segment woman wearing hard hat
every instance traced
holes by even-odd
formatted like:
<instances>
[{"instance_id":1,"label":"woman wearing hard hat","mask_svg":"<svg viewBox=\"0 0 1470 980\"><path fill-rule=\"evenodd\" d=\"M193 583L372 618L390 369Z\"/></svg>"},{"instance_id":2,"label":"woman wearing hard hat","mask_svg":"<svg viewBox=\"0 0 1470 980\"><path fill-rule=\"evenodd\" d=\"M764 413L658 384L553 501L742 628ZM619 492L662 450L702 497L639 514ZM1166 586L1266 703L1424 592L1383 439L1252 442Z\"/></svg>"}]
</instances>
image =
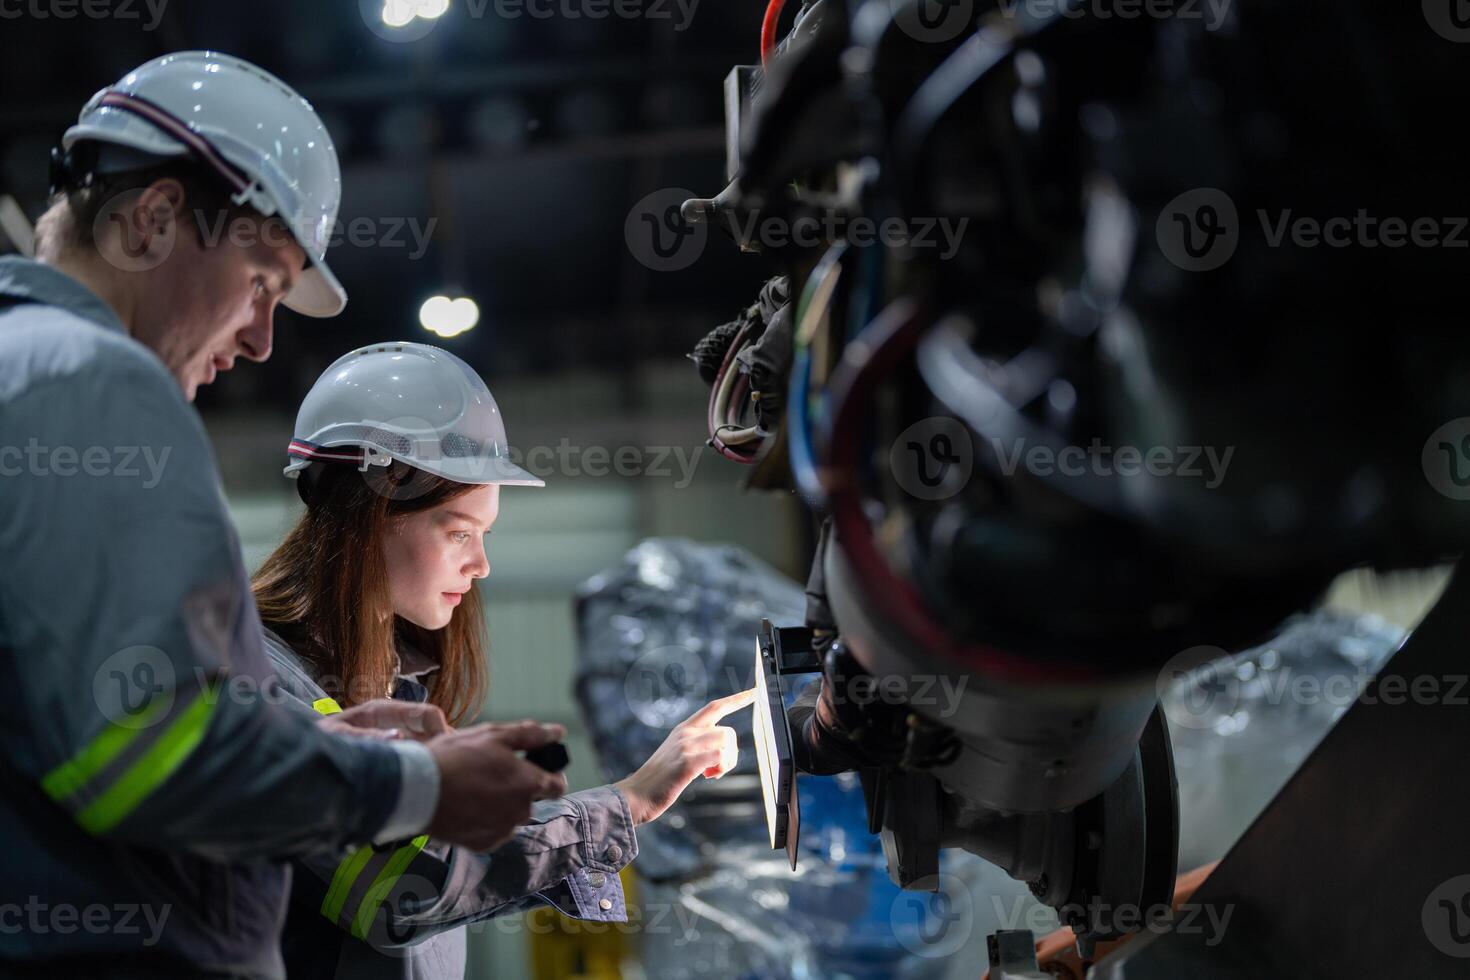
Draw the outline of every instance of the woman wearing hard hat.
<instances>
[{"instance_id":1,"label":"woman wearing hard hat","mask_svg":"<svg viewBox=\"0 0 1470 980\"><path fill-rule=\"evenodd\" d=\"M490 574L482 540L499 516L501 486L543 486L544 482L511 461L500 411L481 378L458 357L432 346L404 342L363 347L337 360L318 380L300 407L287 469L308 508L300 521L256 574L253 585L269 651L289 693L324 712L384 697L431 702L454 724L472 719L481 707L486 673L481 610L474 583ZM421 836L393 848L356 850L341 860L309 860L298 863L283 944L289 976L460 978L465 971L465 923L546 903L576 918L623 922L627 917L618 872L637 855L636 826L659 817L698 774L717 779L736 763L735 731L716 723L726 714L751 703L751 691L712 702L679 725L641 769L619 782L544 803L511 842L489 854L475 853Z\"/></svg>"}]
</instances>

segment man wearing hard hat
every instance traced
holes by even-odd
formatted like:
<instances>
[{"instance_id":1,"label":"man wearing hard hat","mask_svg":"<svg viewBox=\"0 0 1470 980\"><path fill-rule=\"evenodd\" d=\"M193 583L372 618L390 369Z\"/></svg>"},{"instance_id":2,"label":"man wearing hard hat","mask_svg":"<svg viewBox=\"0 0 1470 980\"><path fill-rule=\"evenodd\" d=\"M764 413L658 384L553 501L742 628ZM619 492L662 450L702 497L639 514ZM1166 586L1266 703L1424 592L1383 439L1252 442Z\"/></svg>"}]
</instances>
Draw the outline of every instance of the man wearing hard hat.
<instances>
[{"instance_id":1,"label":"man wearing hard hat","mask_svg":"<svg viewBox=\"0 0 1470 980\"><path fill-rule=\"evenodd\" d=\"M554 725L447 733L438 709L365 706L352 721L411 729L423 740L355 737L341 721L319 724L282 694L261 647L261 628L203 427L188 402L240 357L263 362L272 348L272 316L278 304L314 317L340 313L347 297L324 260L340 199L340 170L331 139L311 106L284 83L244 61L208 52L185 52L151 61L92 98L53 156L53 205L37 226L37 260L0 258L0 658L11 693L0 706L0 834L8 852L0 908L0 974L282 977L279 938L291 856L419 835L485 850L507 839L537 799L564 794L566 783L516 755L561 736Z\"/></svg>"}]
</instances>

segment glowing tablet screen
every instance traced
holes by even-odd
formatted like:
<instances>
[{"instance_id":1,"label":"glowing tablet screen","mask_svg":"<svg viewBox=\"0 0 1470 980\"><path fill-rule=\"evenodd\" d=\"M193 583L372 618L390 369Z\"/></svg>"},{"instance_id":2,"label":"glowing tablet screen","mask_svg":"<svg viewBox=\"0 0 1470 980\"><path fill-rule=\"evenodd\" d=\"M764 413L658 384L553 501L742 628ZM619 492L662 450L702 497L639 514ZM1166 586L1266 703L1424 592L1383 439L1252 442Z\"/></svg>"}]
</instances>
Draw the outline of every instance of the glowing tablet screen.
<instances>
[{"instance_id":1,"label":"glowing tablet screen","mask_svg":"<svg viewBox=\"0 0 1470 980\"><path fill-rule=\"evenodd\" d=\"M772 712L760 639L756 641L755 677L757 692L754 704L753 721L754 738L757 754L762 793L772 849L782 846L777 837L778 828L777 810L779 763L773 727Z\"/></svg>"},{"instance_id":2,"label":"glowing tablet screen","mask_svg":"<svg viewBox=\"0 0 1470 980\"><path fill-rule=\"evenodd\" d=\"M799 822L799 814L794 785L795 770L780 681L774 657L757 638L754 670L756 694L753 713L753 728L763 800L772 849L786 847L794 869Z\"/></svg>"}]
</instances>

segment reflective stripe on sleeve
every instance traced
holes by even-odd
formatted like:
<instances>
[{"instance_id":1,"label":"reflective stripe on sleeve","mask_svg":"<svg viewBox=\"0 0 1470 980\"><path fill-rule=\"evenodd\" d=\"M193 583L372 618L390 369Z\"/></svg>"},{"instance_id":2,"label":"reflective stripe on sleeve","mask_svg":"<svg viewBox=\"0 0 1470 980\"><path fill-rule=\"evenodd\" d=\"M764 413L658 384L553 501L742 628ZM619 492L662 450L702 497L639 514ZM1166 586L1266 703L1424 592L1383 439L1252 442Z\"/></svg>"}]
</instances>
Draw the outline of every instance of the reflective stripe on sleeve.
<instances>
[{"instance_id":1,"label":"reflective stripe on sleeve","mask_svg":"<svg viewBox=\"0 0 1470 980\"><path fill-rule=\"evenodd\" d=\"M387 898L398 881L429 840L428 835L422 835L395 849L378 851L370 847L359 848L349 854L338 866L321 907L322 914L360 939L366 938L378 908Z\"/></svg>"},{"instance_id":2,"label":"reflective stripe on sleeve","mask_svg":"<svg viewBox=\"0 0 1470 980\"><path fill-rule=\"evenodd\" d=\"M337 921L353 884L364 867L376 852L370 847L361 847L351 853L338 865L321 908L322 914L333 921Z\"/></svg>"},{"instance_id":3,"label":"reflective stripe on sleeve","mask_svg":"<svg viewBox=\"0 0 1470 980\"><path fill-rule=\"evenodd\" d=\"M359 906L352 925L352 935L361 940L366 938L377 908L389 895L393 887L412 861L424 847L429 839L427 835L421 835L399 848L374 880Z\"/></svg>"},{"instance_id":4,"label":"reflective stripe on sleeve","mask_svg":"<svg viewBox=\"0 0 1470 980\"><path fill-rule=\"evenodd\" d=\"M428 835L422 835L392 851L378 851L370 847L361 847L351 852L337 867L321 907L322 914L335 923L346 926L349 920L343 918L344 908L349 907L349 899L370 865L376 871L371 883L357 901L350 905L356 910L350 917L350 933L357 939L366 939L379 905L387 898L395 884L428 841ZM324 715L339 713L342 709L332 697L323 697L312 702L312 708Z\"/></svg>"},{"instance_id":5,"label":"reflective stripe on sleeve","mask_svg":"<svg viewBox=\"0 0 1470 980\"><path fill-rule=\"evenodd\" d=\"M172 705L159 699L127 727L111 723L84 750L43 777L42 788L54 801L70 809L80 825L91 834L104 834L125 819L179 768L204 738L216 702L212 691L205 689L163 726L159 724Z\"/></svg>"}]
</instances>

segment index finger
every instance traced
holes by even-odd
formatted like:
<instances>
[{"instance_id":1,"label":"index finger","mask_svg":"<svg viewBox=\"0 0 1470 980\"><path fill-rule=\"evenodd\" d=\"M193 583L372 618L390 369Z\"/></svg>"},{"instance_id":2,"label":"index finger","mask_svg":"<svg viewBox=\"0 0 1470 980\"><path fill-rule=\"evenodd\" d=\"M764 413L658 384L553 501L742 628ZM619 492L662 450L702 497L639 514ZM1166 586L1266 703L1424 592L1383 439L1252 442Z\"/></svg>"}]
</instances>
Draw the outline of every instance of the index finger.
<instances>
[{"instance_id":1,"label":"index finger","mask_svg":"<svg viewBox=\"0 0 1470 980\"><path fill-rule=\"evenodd\" d=\"M756 689L752 688L745 691L712 701L697 711L686 720L689 725L712 725L734 711L753 704L756 694Z\"/></svg>"},{"instance_id":2,"label":"index finger","mask_svg":"<svg viewBox=\"0 0 1470 980\"><path fill-rule=\"evenodd\" d=\"M378 711L378 721L380 726L386 721L405 729L422 740L450 730L440 709L427 703L391 701L384 704Z\"/></svg>"},{"instance_id":3,"label":"index finger","mask_svg":"<svg viewBox=\"0 0 1470 980\"><path fill-rule=\"evenodd\" d=\"M482 722L472 726L477 730L483 730L491 732L501 732L519 730L529 725L538 726L552 733L555 740L563 740L566 736L566 726L560 723L542 723L531 721L523 721L519 722Z\"/></svg>"}]
</instances>

